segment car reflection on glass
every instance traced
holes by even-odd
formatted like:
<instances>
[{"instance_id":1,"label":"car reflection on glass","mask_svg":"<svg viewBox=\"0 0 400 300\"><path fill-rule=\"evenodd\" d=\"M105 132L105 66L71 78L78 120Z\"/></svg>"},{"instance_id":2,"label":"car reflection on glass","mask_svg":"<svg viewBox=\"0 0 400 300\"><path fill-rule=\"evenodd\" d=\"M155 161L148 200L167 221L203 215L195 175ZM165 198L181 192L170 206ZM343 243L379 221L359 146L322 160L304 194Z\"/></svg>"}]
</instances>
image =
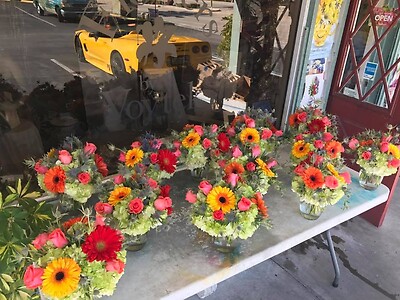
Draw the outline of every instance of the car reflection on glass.
<instances>
[{"instance_id":1,"label":"car reflection on glass","mask_svg":"<svg viewBox=\"0 0 400 300\"><path fill-rule=\"evenodd\" d=\"M46 13L51 14L56 14L59 21L62 22L65 20L79 19L83 14L88 15L88 16L97 14L98 10L97 0L34 0L33 4L36 8L38 14L42 16Z\"/></svg>"},{"instance_id":2,"label":"car reflection on glass","mask_svg":"<svg viewBox=\"0 0 400 300\"><path fill-rule=\"evenodd\" d=\"M126 23L122 25L119 24L115 36L112 38L100 32L95 32L84 29L75 32L75 50L81 62L87 62L109 74L115 76L116 78L121 77L128 73L149 68L156 68L158 59L150 53L145 62L139 61L136 55L138 49L141 44L146 42L143 36L135 31L136 23ZM176 57L166 54L165 58L164 67L182 67L189 66L196 69L199 64L211 60L211 51L210 44L205 41L191 37L184 36L172 35L168 42L176 47Z\"/></svg>"}]
</instances>

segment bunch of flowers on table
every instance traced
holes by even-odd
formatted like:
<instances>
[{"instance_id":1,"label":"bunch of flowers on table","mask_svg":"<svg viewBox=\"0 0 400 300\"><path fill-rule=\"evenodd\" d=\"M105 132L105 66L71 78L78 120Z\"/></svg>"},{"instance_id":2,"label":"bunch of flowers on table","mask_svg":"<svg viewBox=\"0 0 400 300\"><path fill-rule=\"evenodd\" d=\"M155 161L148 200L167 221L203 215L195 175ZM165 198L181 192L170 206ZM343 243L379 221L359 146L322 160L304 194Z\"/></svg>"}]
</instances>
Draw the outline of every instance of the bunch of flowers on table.
<instances>
[{"instance_id":1,"label":"bunch of flowers on table","mask_svg":"<svg viewBox=\"0 0 400 300\"><path fill-rule=\"evenodd\" d=\"M122 249L123 236L120 232L106 225L99 225L90 221L86 215L69 220L53 230L39 234L33 241L29 251L32 263L26 270L24 276L24 282L27 288L32 289L38 288L41 294L47 299L90 299L99 298L105 295L112 295L120 278L123 274L126 260L126 251Z\"/></svg>"},{"instance_id":2,"label":"bunch of flowers on table","mask_svg":"<svg viewBox=\"0 0 400 300\"><path fill-rule=\"evenodd\" d=\"M126 180L121 184L116 185L106 198L95 204L95 208L99 222L103 222L112 226L120 230L124 235L127 243L157 227L163 224L172 212L172 200L170 197L170 185L161 185L155 180L143 174L139 174L134 180Z\"/></svg>"},{"instance_id":3,"label":"bunch of flowers on table","mask_svg":"<svg viewBox=\"0 0 400 300\"><path fill-rule=\"evenodd\" d=\"M359 176L369 176L373 175L383 177L391 175L396 173L400 164L400 136L393 126L389 125L387 131L383 132L369 129L359 133L356 135L346 140L349 148L349 152L355 156L355 161L366 174Z\"/></svg>"},{"instance_id":4,"label":"bunch of flowers on table","mask_svg":"<svg viewBox=\"0 0 400 300\"><path fill-rule=\"evenodd\" d=\"M84 203L90 198L92 194L98 192L101 188L103 179L108 173L107 166L100 155L96 153L97 147L92 143L83 143L76 137L67 137L62 145L59 149L52 149L38 161L29 160L25 163L36 171L39 186L50 195L59 196L66 205L71 205L71 199L80 203Z\"/></svg>"},{"instance_id":5,"label":"bunch of flowers on table","mask_svg":"<svg viewBox=\"0 0 400 300\"><path fill-rule=\"evenodd\" d=\"M181 132L172 131L173 144L175 148L175 153L177 153L179 158L179 163L183 165L191 171L205 169L210 160L211 151L216 148L216 139L220 130L220 128L216 124L200 126L202 125L197 125L187 124Z\"/></svg>"},{"instance_id":6,"label":"bunch of flowers on table","mask_svg":"<svg viewBox=\"0 0 400 300\"><path fill-rule=\"evenodd\" d=\"M193 224L201 230L216 238L222 237L230 241L238 239L246 239L252 236L262 223L268 226L268 211L262 196L260 192L254 192L253 188L249 185L244 183L238 183L233 187L224 180L212 185L209 181L203 180L199 185L197 194L190 190L186 192L186 200L193 204L191 218Z\"/></svg>"},{"instance_id":7,"label":"bunch of flowers on table","mask_svg":"<svg viewBox=\"0 0 400 300\"><path fill-rule=\"evenodd\" d=\"M335 204L344 196L348 185L351 181L350 172L343 172L344 166L344 161L341 154L345 151L342 143L337 140L335 134L336 130L331 119L317 108L305 108L298 111L293 115L289 116L291 120L297 120L293 124L295 133L291 151L291 158L294 175L292 181L292 190L300 196L300 201L311 205L314 213L320 213L326 206ZM300 132L302 128L305 132Z\"/></svg>"}]
</instances>

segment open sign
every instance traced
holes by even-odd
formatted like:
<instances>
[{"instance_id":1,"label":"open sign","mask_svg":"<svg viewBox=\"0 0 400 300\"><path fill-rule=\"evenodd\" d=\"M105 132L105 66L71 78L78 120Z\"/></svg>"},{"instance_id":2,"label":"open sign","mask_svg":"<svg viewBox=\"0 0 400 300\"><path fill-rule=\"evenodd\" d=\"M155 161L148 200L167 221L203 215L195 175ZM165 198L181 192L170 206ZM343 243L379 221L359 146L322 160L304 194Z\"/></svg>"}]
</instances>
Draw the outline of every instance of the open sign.
<instances>
[{"instance_id":1,"label":"open sign","mask_svg":"<svg viewBox=\"0 0 400 300\"><path fill-rule=\"evenodd\" d=\"M396 16L397 10L393 9L392 11L388 11L388 9L379 7L375 7L374 10L374 19L378 27L379 26L388 26L392 23Z\"/></svg>"}]
</instances>

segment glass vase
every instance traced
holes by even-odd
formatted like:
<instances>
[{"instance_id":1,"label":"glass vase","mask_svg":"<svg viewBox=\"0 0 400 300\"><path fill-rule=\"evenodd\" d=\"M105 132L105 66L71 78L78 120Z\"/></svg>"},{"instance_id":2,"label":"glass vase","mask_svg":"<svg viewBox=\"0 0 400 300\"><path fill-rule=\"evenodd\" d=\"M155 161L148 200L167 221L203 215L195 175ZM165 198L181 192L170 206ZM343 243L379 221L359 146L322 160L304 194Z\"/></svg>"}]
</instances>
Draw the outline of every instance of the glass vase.
<instances>
[{"instance_id":1,"label":"glass vase","mask_svg":"<svg viewBox=\"0 0 400 300\"><path fill-rule=\"evenodd\" d=\"M125 237L124 246L127 251L138 251L142 249L145 245L147 241L147 235L145 234L141 235L133 236L127 236Z\"/></svg>"},{"instance_id":2,"label":"glass vase","mask_svg":"<svg viewBox=\"0 0 400 300\"><path fill-rule=\"evenodd\" d=\"M204 168L197 168L192 170L191 169L191 173L192 177L202 179L204 174Z\"/></svg>"},{"instance_id":3,"label":"glass vase","mask_svg":"<svg viewBox=\"0 0 400 300\"><path fill-rule=\"evenodd\" d=\"M304 201L301 201L299 206L300 212L303 217L308 220L315 220L319 218L323 211L323 209L318 206L310 204Z\"/></svg>"},{"instance_id":4,"label":"glass vase","mask_svg":"<svg viewBox=\"0 0 400 300\"><path fill-rule=\"evenodd\" d=\"M235 251L240 245L240 244L239 240L235 239L233 239L233 240L223 236L218 236L220 237L213 237L213 244L216 250L222 253L231 253Z\"/></svg>"},{"instance_id":5,"label":"glass vase","mask_svg":"<svg viewBox=\"0 0 400 300\"><path fill-rule=\"evenodd\" d=\"M373 190L377 189L380 184L381 184L383 177L384 176L380 176L366 172L366 170L361 168L359 172L359 182L360 186L367 190Z\"/></svg>"}]
</instances>

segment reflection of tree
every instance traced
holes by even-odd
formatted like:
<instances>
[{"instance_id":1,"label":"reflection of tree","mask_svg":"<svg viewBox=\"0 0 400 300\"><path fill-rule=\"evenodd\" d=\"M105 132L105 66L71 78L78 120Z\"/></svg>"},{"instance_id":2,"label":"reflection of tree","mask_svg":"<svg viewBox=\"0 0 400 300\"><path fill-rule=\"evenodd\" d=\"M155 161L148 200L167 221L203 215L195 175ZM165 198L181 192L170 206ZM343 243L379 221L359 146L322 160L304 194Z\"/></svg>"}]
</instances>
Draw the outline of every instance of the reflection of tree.
<instances>
[{"instance_id":1,"label":"reflection of tree","mask_svg":"<svg viewBox=\"0 0 400 300\"><path fill-rule=\"evenodd\" d=\"M263 101L270 100L269 95L274 94L273 91L277 88L272 75L270 74L272 70L272 63L274 44L274 40L276 36L276 28L278 24L278 14L279 4L283 1L277 0L238 0L238 5L243 24L240 41L240 50L242 62L240 73L252 78L250 91L246 98L246 100L250 105L258 101Z\"/></svg>"}]
</instances>

